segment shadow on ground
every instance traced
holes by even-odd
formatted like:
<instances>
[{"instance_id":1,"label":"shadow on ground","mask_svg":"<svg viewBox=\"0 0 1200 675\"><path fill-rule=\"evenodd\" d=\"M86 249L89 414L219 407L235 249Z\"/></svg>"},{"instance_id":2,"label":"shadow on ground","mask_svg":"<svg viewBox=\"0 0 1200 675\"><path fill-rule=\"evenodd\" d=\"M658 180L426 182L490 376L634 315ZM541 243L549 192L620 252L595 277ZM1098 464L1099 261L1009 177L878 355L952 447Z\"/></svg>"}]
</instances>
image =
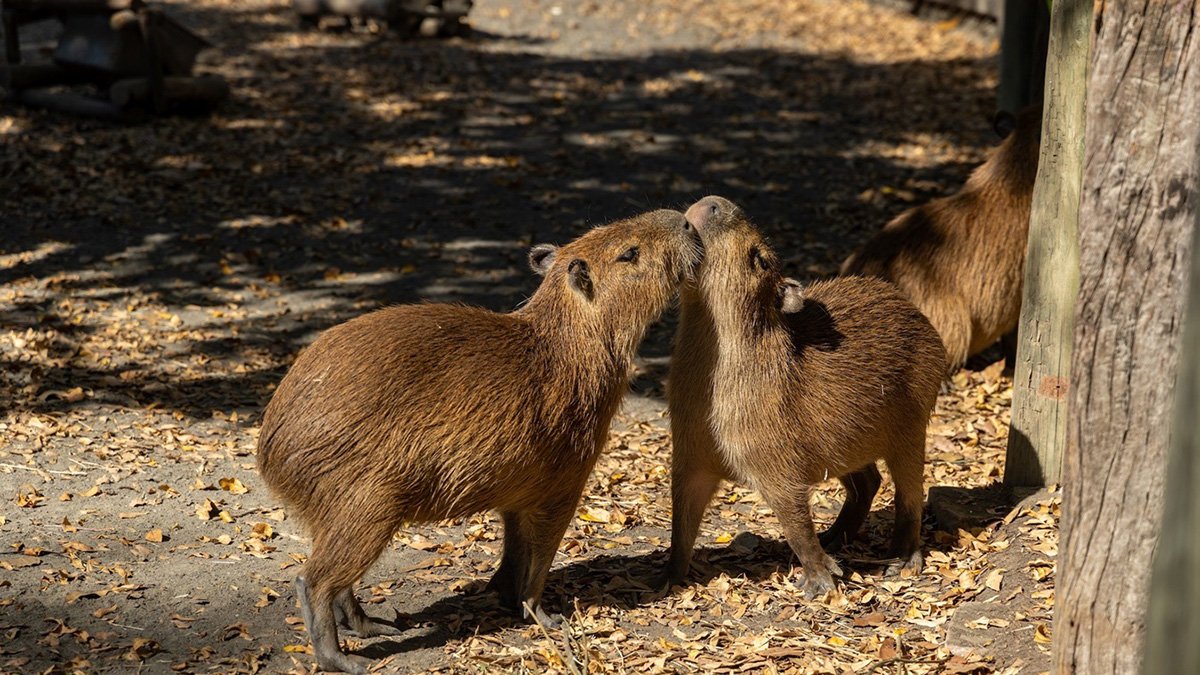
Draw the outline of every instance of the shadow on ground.
<instances>
[{"instance_id":1,"label":"shadow on ground","mask_svg":"<svg viewBox=\"0 0 1200 675\"><path fill-rule=\"evenodd\" d=\"M36 396L11 383L0 392L0 407L46 412L107 398L131 406L159 406L205 417L214 406L257 408L284 370L278 365L326 326L383 304L424 300L469 302L508 311L534 290L535 278L524 269L524 249L535 241L567 241L592 225L660 206L681 207L707 193L721 193L739 201L777 243L791 274L810 278L830 273L852 247L906 205L954 187L968 164L919 166L879 154L878 147L912 144L932 136L967 145L985 141L987 91L979 90L981 61L914 61L880 65L775 49L672 49L631 57L565 58L526 51L535 40L518 34L445 42L407 42L350 35L295 36L288 15L277 6L230 9L178 7L182 18L221 45L206 67L230 78L235 95L212 119L169 119L127 129L15 109L0 169L6 223L0 284L34 280L39 291L6 308L2 322L8 330L54 327L55 337L43 348L54 366L35 372ZM100 368L79 358L80 341L112 322L145 320L135 312L144 301L178 307L184 333L166 353L128 350ZM179 379L155 369L163 358L238 362L256 354L274 365ZM71 320L69 300L83 297L113 310L91 321ZM670 327L655 329L645 351L650 358L665 356ZM97 395L81 400L50 394L76 385ZM19 350L0 351L0 369L19 367ZM638 382L643 392L655 393L654 374Z\"/></svg>"}]
</instances>

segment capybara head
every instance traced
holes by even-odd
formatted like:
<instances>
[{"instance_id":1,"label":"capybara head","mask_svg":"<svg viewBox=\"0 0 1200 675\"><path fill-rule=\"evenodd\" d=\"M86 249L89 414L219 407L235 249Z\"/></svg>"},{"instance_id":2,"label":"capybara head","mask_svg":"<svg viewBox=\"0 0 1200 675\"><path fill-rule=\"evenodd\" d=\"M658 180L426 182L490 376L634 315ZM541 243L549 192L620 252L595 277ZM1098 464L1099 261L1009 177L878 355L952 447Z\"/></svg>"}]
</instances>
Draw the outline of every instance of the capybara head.
<instances>
[{"instance_id":1,"label":"capybara head","mask_svg":"<svg viewBox=\"0 0 1200 675\"><path fill-rule=\"evenodd\" d=\"M531 268L545 278L531 302L530 307L552 297L560 312L569 313L574 325L591 325L617 333L621 340L639 342L646 327L666 309L682 280L692 277L701 257L701 243L694 229L681 212L663 209L595 228L574 241L561 247L545 244L532 247L529 256Z\"/></svg>"},{"instance_id":2,"label":"capybara head","mask_svg":"<svg viewBox=\"0 0 1200 675\"><path fill-rule=\"evenodd\" d=\"M804 301L802 288L799 282L781 275L777 256L740 208L728 200L718 196L708 196L698 201L687 210L686 218L698 233L704 245L704 257L698 271L697 288L713 311L714 317L733 316L746 319L749 325L756 325L781 315L800 311Z\"/></svg>"}]
</instances>

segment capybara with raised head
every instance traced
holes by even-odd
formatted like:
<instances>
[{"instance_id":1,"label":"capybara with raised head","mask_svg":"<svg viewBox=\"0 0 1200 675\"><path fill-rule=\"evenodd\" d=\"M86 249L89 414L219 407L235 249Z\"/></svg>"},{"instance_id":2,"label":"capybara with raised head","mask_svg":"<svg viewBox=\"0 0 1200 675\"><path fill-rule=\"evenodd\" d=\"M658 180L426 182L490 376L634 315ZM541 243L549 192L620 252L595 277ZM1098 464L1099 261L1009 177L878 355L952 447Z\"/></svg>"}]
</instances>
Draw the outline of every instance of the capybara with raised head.
<instances>
[{"instance_id":1,"label":"capybara with raised head","mask_svg":"<svg viewBox=\"0 0 1200 675\"><path fill-rule=\"evenodd\" d=\"M877 276L894 282L929 319L944 341L950 371L958 369L969 358L1016 330L1020 313L1026 246L1032 197L1038 165L1041 130L1041 106L1031 106L1018 113L1014 130L971 175L962 189L952 196L936 199L900 214L841 265L841 275Z\"/></svg>"},{"instance_id":2,"label":"capybara with raised head","mask_svg":"<svg viewBox=\"0 0 1200 675\"><path fill-rule=\"evenodd\" d=\"M549 621L540 605L544 582L559 543L571 519L628 383L631 360L647 328L666 309L682 279L691 273L700 258L700 243L681 212L660 210L594 229L564 247L538 246L529 254L532 267L545 276L534 296L520 309L506 315L464 305L426 304L396 306L367 314L327 330L296 359L265 410L258 448L259 474L308 528L313 540L311 553L295 585L319 668L357 672L363 668L340 650L335 619L364 636L392 633L395 629L364 614L351 587L376 560L402 523L461 517L487 510L499 510L505 527L502 560L489 585L512 610L527 606L542 620Z\"/></svg>"},{"instance_id":3,"label":"capybara with raised head","mask_svg":"<svg viewBox=\"0 0 1200 675\"><path fill-rule=\"evenodd\" d=\"M853 538L861 528L882 478L874 462L883 458L895 482L896 508L892 553L898 560L889 571L907 568L919 571L922 563L920 543L926 427L945 371L945 353L935 330L915 306L886 281L857 277L819 281L805 288L780 274L778 259L742 211L727 199L709 196L693 204L686 214L704 242L705 253L694 283L681 288L681 312L668 381L672 439L672 537L668 565L658 583L661 588L685 579L701 519L721 479L753 485L779 518L789 544L804 566L806 592L814 598L834 588L833 576L841 571L821 545L835 549ZM812 486L834 476L846 487L846 500L834 524L818 538L810 510Z\"/></svg>"}]
</instances>

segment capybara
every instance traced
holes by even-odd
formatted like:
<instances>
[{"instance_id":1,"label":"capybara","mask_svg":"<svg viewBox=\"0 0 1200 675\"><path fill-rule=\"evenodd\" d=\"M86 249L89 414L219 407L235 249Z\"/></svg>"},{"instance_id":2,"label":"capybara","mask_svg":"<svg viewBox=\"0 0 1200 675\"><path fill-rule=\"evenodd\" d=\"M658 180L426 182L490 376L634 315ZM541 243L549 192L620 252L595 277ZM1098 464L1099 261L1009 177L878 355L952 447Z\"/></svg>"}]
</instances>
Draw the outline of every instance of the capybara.
<instances>
[{"instance_id":1,"label":"capybara","mask_svg":"<svg viewBox=\"0 0 1200 675\"><path fill-rule=\"evenodd\" d=\"M669 562L657 585L669 586L685 579L702 516L722 478L752 485L777 515L789 544L804 566L806 593L814 598L834 588L833 576L841 571L821 545L834 549L851 540L862 526L882 478L874 462L884 459L896 485L896 509L892 553L898 560L888 571L921 568L920 532L926 428L945 370L945 354L937 333L923 315L889 283L874 278L852 277L816 282L805 288L780 274L778 259L742 211L727 199L709 196L693 204L686 214L704 242L705 253L694 283L681 288L681 312L668 381L672 439L672 536ZM810 510L812 486L831 476L842 480L847 497L834 524L818 539Z\"/></svg>"},{"instance_id":2,"label":"capybara","mask_svg":"<svg viewBox=\"0 0 1200 675\"><path fill-rule=\"evenodd\" d=\"M375 311L329 329L299 355L266 407L258 448L258 468L264 480L306 526L313 540L311 553L295 583L298 597L320 669L360 671L362 667L341 651L335 619L362 635L394 634L394 627L365 615L351 588L383 551L400 524L461 517L487 510L499 510L505 527L502 560L489 585L513 611L523 607L549 623L540 603L547 572L607 435L610 422L628 386L630 363L646 329L666 309L682 279L691 274L700 257L700 242L681 212L660 210L594 229L564 247L538 246L529 254L532 267L546 278L522 308L506 315L464 305L438 304L403 305Z\"/></svg>"},{"instance_id":3,"label":"capybara","mask_svg":"<svg viewBox=\"0 0 1200 675\"><path fill-rule=\"evenodd\" d=\"M942 338L948 356L948 369L953 370L1006 335L1011 348L1019 319L1031 201L1038 165L1041 130L1041 106L1031 106L1018 113L1014 130L971 175L962 189L952 196L936 199L900 214L841 265L841 275L877 276L894 282L928 318Z\"/></svg>"}]
</instances>

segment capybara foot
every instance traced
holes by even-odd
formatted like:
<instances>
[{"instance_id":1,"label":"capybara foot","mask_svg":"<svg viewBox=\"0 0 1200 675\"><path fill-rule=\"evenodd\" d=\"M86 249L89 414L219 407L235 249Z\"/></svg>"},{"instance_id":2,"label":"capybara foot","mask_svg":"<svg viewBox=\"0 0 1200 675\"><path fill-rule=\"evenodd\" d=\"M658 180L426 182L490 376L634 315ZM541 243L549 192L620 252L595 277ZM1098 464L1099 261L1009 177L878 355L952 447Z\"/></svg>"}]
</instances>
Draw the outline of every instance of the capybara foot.
<instances>
[{"instance_id":1,"label":"capybara foot","mask_svg":"<svg viewBox=\"0 0 1200 675\"><path fill-rule=\"evenodd\" d=\"M547 613L540 604L530 612L528 604L523 604L523 618L530 621L535 621L548 630L560 628L563 620L561 615L551 615Z\"/></svg>"},{"instance_id":2,"label":"capybara foot","mask_svg":"<svg viewBox=\"0 0 1200 675\"><path fill-rule=\"evenodd\" d=\"M518 617L523 617L523 608L517 597L517 594L510 579L499 579L494 575L485 588L485 592L493 592L497 594L497 599L498 603L503 610L508 613Z\"/></svg>"},{"instance_id":3,"label":"capybara foot","mask_svg":"<svg viewBox=\"0 0 1200 675\"><path fill-rule=\"evenodd\" d=\"M896 561L888 565L885 571L885 576L915 575L919 575L923 569L923 554L918 550L906 556L901 555Z\"/></svg>"},{"instance_id":4,"label":"capybara foot","mask_svg":"<svg viewBox=\"0 0 1200 675\"><path fill-rule=\"evenodd\" d=\"M647 584L652 591L658 593L664 593L668 592L675 586L682 584L686 575L677 575L666 569L664 569L648 579Z\"/></svg>"},{"instance_id":5,"label":"capybara foot","mask_svg":"<svg viewBox=\"0 0 1200 675\"><path fill-rule=\"evenodd\" d=\"M811 599L818 599L828 592L835 590L836 584L833 577L842 576L842 571L840 567L832 557L823 554L819 565L812 567L805 567L804 572L805 577L804 590L806 595Z\"/></svg>"},{"instance_id":6,"label":"capybara foot","mask_svg":"<svg viewBox=\"0 0 1200 675\"><path fill-rule=\"evenodd\" d=\"M817 600L823 597L828 592L835 590L836 586L834 579L827 571L819 570L811 572L805 569L804 593L810 600Z\"/></svg>"},{"instance_id":7,"label":"capybara foot","mask_svg":"<svg viewBox=\"0 0 1200 675\"><path fill-rule=\"evenodd\" d=\"M340 672L351 673L355 675L361 675L367 673L366 667L355 659L339 651L322 654L319 650L316 654L316 659L319 670L330 672Z\"/></svg>"},{"instance_id":8,"label":"capybara foot","mask_svg":"<svg viewBox=\"0 0 1200 675\"><path fill-rule=\"evenodd\" d=\"M403 634L404 630L397 625L393 623L383 619L375 617L367 617L366 619L354 622L346 627L346 634L362 638L368 638L382 636L397 636Z\"/></svg>"}]
</instances>

